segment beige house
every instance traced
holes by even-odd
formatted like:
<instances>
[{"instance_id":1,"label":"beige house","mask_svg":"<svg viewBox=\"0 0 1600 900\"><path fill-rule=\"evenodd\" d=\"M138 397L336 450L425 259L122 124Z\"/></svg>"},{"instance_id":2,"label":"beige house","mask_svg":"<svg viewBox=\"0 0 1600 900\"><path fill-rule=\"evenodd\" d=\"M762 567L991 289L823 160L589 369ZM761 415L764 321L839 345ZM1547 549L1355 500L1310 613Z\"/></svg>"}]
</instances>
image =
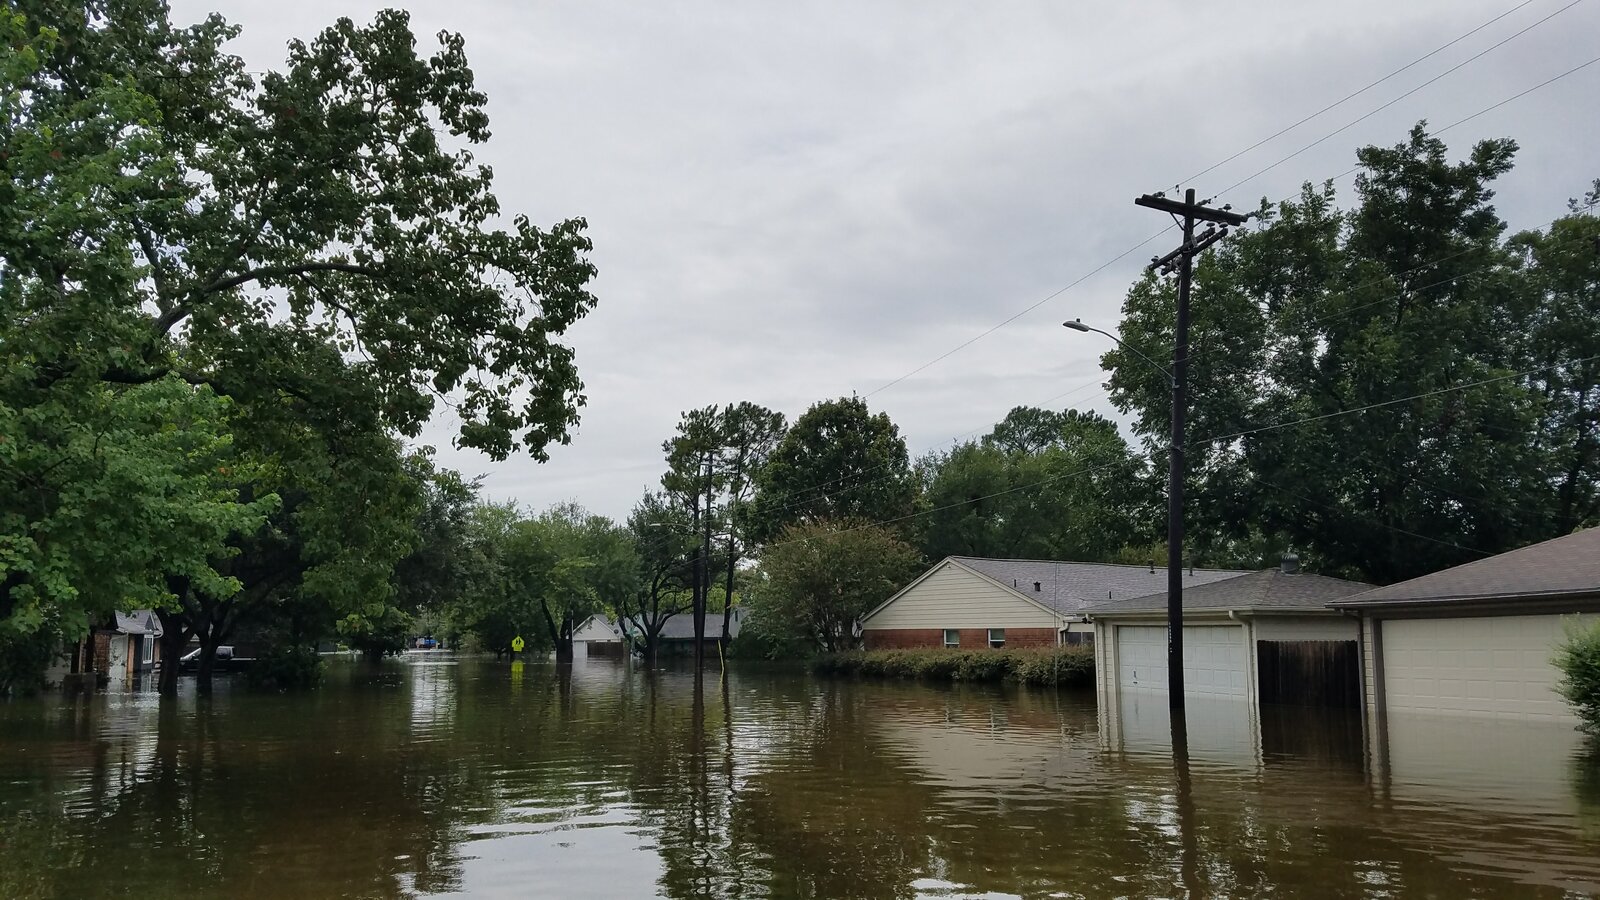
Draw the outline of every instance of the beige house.
<instances>
[{"instance_id":1,"label":"beige house","mask_svg":"<svg viewBox=\"0 0 1600 900\"><path fill-rule=\"evenodd\" d=\"M1578 720L1555 689L1561 675L1552 661L1571 619L1600 615L1600 527L1591 529L1335 601L1334 606L1360 619L1363 662L1363 692L1368 714L1374 725L1386 725L1390 714L1435 714L1573 723Z\"/></svg>"},{"instance_id":2,"label":"beige house","mask_svg":"<svg viewBox=\"0 0 1600 900\"><path fill-rule=\"evenodd\" d=\"M863 643L868 649L934 647L967 649L1052 646L1094 641L1094 628L1084 612L1091 606L1107 601L1140 597L1166 586L1165 568L1089 563L948 557L861 619ZM1186 573L1187 583L1200 585L1244 575L1244 571L1192 569Z\"/></svg>"}]
</instances>

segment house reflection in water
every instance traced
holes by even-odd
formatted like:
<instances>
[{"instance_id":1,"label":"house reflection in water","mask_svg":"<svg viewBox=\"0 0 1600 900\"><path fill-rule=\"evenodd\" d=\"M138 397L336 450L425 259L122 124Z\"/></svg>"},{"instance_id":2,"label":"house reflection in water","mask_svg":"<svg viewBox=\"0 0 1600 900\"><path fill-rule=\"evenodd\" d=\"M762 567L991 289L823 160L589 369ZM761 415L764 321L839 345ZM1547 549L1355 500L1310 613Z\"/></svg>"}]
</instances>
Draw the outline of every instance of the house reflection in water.
<instances>
[{"instance_id":1,"label":"house reflection in water","mask_svg":"<svg viewBox=\"0 0 1600 900\"><path fill-rule=\"evenodd\" d=\"M1245 701L1199 698L1188 701L1189 754L1198 793L1205 794L1207 779L1249 774L1259 780L1259 801L1269 808L1275 796L1295 802L1325 804L1319 814L1352 816L1394 840L1432 854L1455 870L1507 875L1522 883L1585 893L1600 892L1600 751L1569 725L1465 716L1392 714L1369 734L1359 712L1270 706L1257 710ZM1156 763L1172 758L1172 733L1165 694L1128 694L1116 711L1100 711L1101 747L1110 755ZM1305 817L1309 812L1282 807L1284 814Z\"/></svg>"}]
</instances>

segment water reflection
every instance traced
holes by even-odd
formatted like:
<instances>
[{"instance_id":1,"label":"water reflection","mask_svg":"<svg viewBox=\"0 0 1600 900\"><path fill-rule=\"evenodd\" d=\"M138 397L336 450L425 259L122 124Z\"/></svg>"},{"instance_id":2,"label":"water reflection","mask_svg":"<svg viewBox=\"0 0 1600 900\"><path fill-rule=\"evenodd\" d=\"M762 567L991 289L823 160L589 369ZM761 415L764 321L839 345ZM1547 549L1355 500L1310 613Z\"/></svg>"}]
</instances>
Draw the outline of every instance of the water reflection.
<instances>
[{"instance_id":1,"label":"water reflection","mask_svg":"<svg viewBox=\"0 0 1600 900\"><path fill-rule=\"evenodd\" d=\"M1079 694L832 682L757 672L642 671L599 659L561 669L428 657L408 664L341 668L314 697L278 697L220 691L209 702L130 695L32 701L0 706L0 897L171 895L250 897L568 896L772 897L1061 896L1106 897L1251 895L1553 897L1600 890L1600 754L1563 730L1410 720L1390 722L1389 743L1377 747L1353 720L1274 709L1253 717L1230 705L1194 704L1177 734L1160 698L1104 713Z\"/></svg>"}]
</instances>

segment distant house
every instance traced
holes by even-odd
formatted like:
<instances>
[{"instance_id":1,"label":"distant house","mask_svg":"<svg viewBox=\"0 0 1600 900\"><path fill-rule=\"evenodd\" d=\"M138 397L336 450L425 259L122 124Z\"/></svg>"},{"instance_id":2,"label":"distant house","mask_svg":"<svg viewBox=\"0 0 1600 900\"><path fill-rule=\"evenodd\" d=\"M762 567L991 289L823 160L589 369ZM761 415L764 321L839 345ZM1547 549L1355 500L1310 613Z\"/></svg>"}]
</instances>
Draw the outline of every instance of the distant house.
<instances>
[{"instance_id":1,"label":"distant house","mask_svg":"<svg viewBox=\"0 0 1600 900\"><path fill-rule=\"evenodd\" d=\"M116 613L111 645L111 665L108 670L112 686L117 685L119 673L126 684L153 674L161 658L160 636L164 633L158 616L151 610L137 610L130 613Z\"/></svg>"},{"instance_id":2,"label":"distant house","mask_svg":"<svg viewBox=\"0 0 1600 900\"><path fill-rule=\"evenodd\" d=\"M1286 556L1281 566L1183 588L1184 692L1186 696L1231 697L1257 703L1359 707L1358 623L1328 605L1369 589L1371 585L1300 572L1297 558ZM1096 680L1101 707L1114 711L1131 693L1167 694L1167 592L1142 597L1093 605L1086 610L1096 632Z\"/></svg>"},{"instance_id":3,"label":"distant house","mask_svg":"<svg viewBox=\"0 0 1600 900\"><path fill-rule=\"evenodd\" d=\"M158 616L150 610L136 610L128 613L116 612L109 622L92 630L89 635L70 648L68 653L52 663L45 673L46 682L53 685L75 682L79 689L92 690L96 685L118 689L130 686L153 673L161 659L160 640L162 629Z\"/></svg>"},{"instance_id":4,"label":"distant house","mask_svg":"<svg viewBox=\"0 0 1600 900\"><path fill-rule=\"evenodd\" d=\"M692 656L694 652L694 631L692 614L686 612L670 615L664 620L658 636L658 654L662 656ZM723 614L719 611L708 611L705 618L704 637L707 654L714 655L717 651L715 646L721 639ZM742 607L734 606L729 622L730 641L741 633L746 611ZM637 633L642 627L629 620L626 625L632 633Z\"/></svg>"},{"instance_id":5,"label":"distant house","mask_svg":"<svg viewBox=\"0 0 1600 900\"><path fill-rule=\"evenodd\" d=\"M930 647L967 649L1051 646L1092 642L1095 633L1085 610L1099 603L1145 596L1166 586L1166 568L1092 563L948 557L862 618L862 641L868 649ZM1202 585L1247 574L1236 570L1189 569L1185 574L1187 585Z\"/></svg>"},{"instance_id":6,"label":"distant house","mask_svg":"<svg viewBox=\"0 0 1600 900\"><path fill-rule=\"evenodd\" d=\"M1370 719L1377 724L1393 713L1418 713L1571 722L1578 721L1555 688L1561 676L1552 661L1568 619L1600 615L1600 527L1591 529L1335 601L1333 606L1359 617L1363 655L1363 691Z\"/></svg>"},{"instance_id":7,"label":"distant house","mask_svg":"<svg viewBox=\"0 0 1600 900\"><path fill-rule=\"evenodd\" d=\"M599 614L594 614L589 617L575 629L573 636L575 658L598 657L621 657L624 653L621 633L613 621Z\"/></svg>"}]
</instances>

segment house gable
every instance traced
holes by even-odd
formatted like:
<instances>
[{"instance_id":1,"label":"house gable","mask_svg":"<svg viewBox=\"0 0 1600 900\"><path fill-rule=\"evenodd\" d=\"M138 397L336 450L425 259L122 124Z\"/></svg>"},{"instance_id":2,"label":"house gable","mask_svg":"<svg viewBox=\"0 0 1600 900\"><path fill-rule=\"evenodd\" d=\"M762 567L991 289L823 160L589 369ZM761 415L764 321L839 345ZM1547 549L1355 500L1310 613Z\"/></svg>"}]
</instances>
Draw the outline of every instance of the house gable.
<instances>
[{"instance_id":1,"label":"house gable","mask_svg":"<svg viewBox=\"0 0 1600 900\"><path fill-rule=\"evenodd\" d=\"M1061 617L1053 610L947 558L863 619L864 630L1011 628L1055 628Z\"/></svg>"}]
</instances>

